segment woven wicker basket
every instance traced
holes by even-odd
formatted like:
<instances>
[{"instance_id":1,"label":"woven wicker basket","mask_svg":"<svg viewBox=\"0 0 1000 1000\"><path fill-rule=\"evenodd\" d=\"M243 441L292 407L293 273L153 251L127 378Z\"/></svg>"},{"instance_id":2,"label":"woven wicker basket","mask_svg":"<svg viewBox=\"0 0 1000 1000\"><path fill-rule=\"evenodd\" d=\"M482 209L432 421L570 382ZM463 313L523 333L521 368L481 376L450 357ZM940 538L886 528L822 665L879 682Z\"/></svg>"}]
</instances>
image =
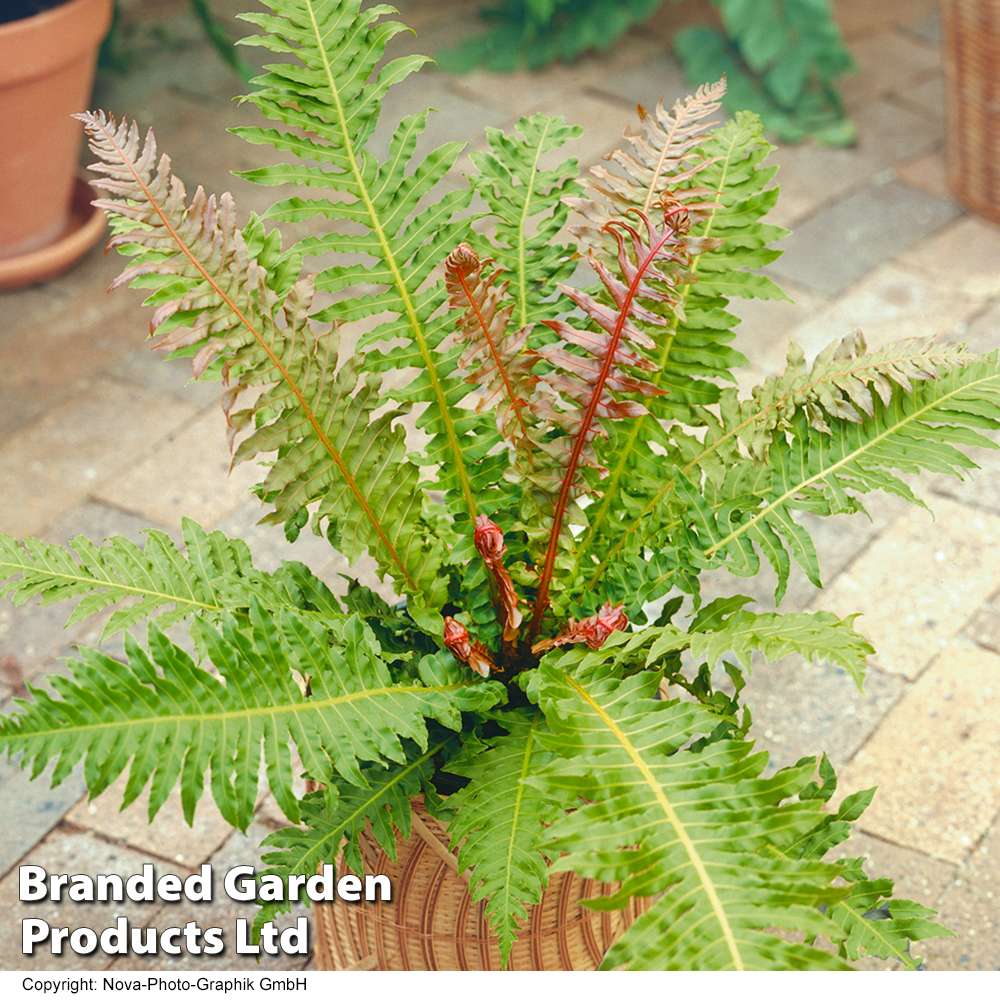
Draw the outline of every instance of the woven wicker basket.
<instances>
[{"instance_id":1,"label":"woven wicker basket","mask_svg":"<svg viewBox=\"0 0 1000 1000\"><path fill-rule=\"evenodd\" d=\"M947 95L947 167L949 184L958 198L972 210L1000 223L1000 0L941 0L944 45L943 56Z\"/></svg>"},{"instance_id":2,"label":"woven wicker basket","mask_svg":"<svg viewBox=\"0 0 1000 1000\"><path fill-rule=\"evenodd\" d=\"M392 863L373 836L366 834L360 839L366 874L387 873L394 891L392 903L313 903L317 962L319 969L442 970L500 970L500 952L484 916L484 902L471 903L468 882L458 875L456 857L449 851L447 829L427 815L421 799L413 799L413 831L410 840L397 842L398 862ZM530 908L530 917L510 955L510 970L594 970L608 948L645 908L646 901L633 901L625 910L600 913L580 907L577 900L611 893L612 886L578 877L574 873L562 872L553 875L540 905ZM349 871L341 855L337 863L337 878Z\"/></svg>"}]
</instances>

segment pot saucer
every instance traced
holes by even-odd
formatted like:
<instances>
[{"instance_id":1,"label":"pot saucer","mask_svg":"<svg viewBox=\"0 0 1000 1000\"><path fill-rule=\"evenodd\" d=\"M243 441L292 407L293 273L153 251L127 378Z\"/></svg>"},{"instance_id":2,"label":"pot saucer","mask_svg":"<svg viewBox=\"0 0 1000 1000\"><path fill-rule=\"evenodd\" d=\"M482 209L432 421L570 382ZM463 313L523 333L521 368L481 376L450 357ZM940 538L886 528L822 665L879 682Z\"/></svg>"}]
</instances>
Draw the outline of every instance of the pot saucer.
<instances>
[{"instance_id":1,"label":"pot saucer","mask_svg":"<svg viewBox=\"0 0 1000 1000\"><path fill-rule=\"evenodd\" d=\"M17 256L0 259L0 290L12 290L48 280L65 270L95 244L105 229L106 219L104 212L93 207L90 202L93 195L90 185L82 178L78 177L75 183L69 221L65 232L59 239L45 247Z\"/></svg>"}]
</instances>

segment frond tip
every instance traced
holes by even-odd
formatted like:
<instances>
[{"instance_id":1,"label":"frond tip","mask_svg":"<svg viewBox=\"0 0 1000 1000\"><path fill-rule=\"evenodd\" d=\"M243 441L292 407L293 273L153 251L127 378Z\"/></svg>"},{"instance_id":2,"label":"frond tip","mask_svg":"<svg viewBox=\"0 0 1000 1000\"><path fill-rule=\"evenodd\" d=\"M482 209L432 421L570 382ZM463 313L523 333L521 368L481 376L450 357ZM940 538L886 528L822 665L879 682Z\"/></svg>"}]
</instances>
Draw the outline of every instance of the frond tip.
<instances>
[{"instance_id":1,"label":"frond tip","mask_svg":"<svg viewBox=\"0 0 1000 1000\"><path fill-rule=\"evenodd\" d=\"M257 312L253 299L266 274L249 257L247 245L237 226L235 205L230 194L208 196L200 186L188 203L185 184L172 173L169 156L157 156L157 144L151 128L142 143L136 122L117 121L102 111L74 115L84 124L92 151L101 158L88 168L102 176L90 183L115 197L93 202L116 218L116 233L109 242L108 249L131 247L138 251L137 260L112 282L109 291L143 278L161 289L170 288L169 294L153 294L146 303L156 306L150 322L151 333L163 333L157 347L168 351L200 343L191 365L197 378L229 340L250 337ZM149 281L154 274L161 280Z\"/></svg>"},{"instance_id":2,"label":"frond tip","mask_svg":"<svg viewBox=\"0 0 1000 1000\"><path fill-rule=\"evenodd\" d=\"M499 940L502 957L505 962L523 921L530 919L526 906L540 902L549 877L542 846L545 827L559 816L559 807L522 779L540 768L554 757L540 743L539 734L546 732L545 720L537 710L520 709L494 718L505 733L484 740L468 739L464 753L447 763L446 769L471 780L451 799L456 811L449 828L452 846L459 848L459 870L471 868L470 891L473 900L487 898L486 915Z\"/></svg>"},{"instance_id":3,"label":"frond tip","mask_svg":"<svg viewBox=\"0 0 1000 1000\"><path fill-rule=\"evenodd\" d=\"M640 105L638 111L643 129L635 134L627 127L624 136L632 151L617 149L606 158L618 165L618 172L599 165L590 168L591 179L585 179L584 186L597 200L573 199L569 202L588 219L588 223L575 228L575 232L596 246L603 243L600 233L608 221L622 217L635 208L648 214L656 201L669 191L675 193L681 184L686 189L681 195L693 207L706 192L695 186L697 175L713 162L700 153L700 149L710 137L713 122L705 121L720 109L726 86L724 77L716 83L699 87L694 95L675 102L670 112L666 111L662 100L658 101L652 114Z\"/></svg>"}]
</instances>

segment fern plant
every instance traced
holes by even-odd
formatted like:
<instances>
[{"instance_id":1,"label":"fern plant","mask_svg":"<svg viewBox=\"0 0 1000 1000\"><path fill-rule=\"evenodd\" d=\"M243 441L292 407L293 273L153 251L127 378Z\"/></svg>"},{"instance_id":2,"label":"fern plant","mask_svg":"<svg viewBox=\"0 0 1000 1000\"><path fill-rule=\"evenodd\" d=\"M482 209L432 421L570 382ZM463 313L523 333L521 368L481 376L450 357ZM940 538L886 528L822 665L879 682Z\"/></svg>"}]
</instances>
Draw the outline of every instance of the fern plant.
<instances>
[{"instance_id":1,"label":"fern plant","mask_svg":"<svg viewBox=\"0 0 1000 1000\"><path fill-rule=\"evenodd\" d=\"M141 548L121 538L61 546L0 536L0 563L12 601L79 599L70 620L111 609L106 635L149 622L146 644L126 636L126 663L89 649L0 724L0 745L39 775L51 762L56 783L81 762L93 796L127 770L126 804L150 786L150 821L177 784L189 819L206 787L234 827L251 822L261 773L292 826L268 838L272 874L310 873L340 852L360 871L359 837L366 823L390 855L410 830L410 798L417 794L448 825L474 900L482 898L505 960L552 870L569 869L616 885L601 908L644 898L648 908L605 956L607 968L844 968L864 954L913 964L909 942L944 932L918 904L892 899L889 880L866 880L858 860L827 860L873 795L859 791L827 811L837 780L825 756L767 775L740 694L753 659L796 655L839 663L861 686L871 648L847 617L753 612L739 593L702 605L699 579L710 570L751 577L765 558L775 569L780 601L793 559L819 584L817 552L795 513L860 512L864 494L879 488L915 500L901 473L970 469L969 449L994 446L979 431L1000 427L1000 361L917 340L868 354L861 336L846 337L809 364L793 344L785 372L738 399L731 297L783 298L761 270L785 232L762 221L777 196L759 121L751 113L714 127L722 82L648 114L609 168L578 179L575 159L550 165L579 130L544 114L522 119L514 136L491 130L465 189L441 184L461 152L459 141L417 157L426 111L397 123L384 161L369 148L383 96L425 60L383 57L400 24L357 0L270 0L271 13L244 14L261 32L247 41L279 54L249 97L274 124L238 130L245 139L290 154L286 162L243 175L285 190L265 215L240 222L231 196L188 195L152 136L99 112L83 115L116 231L111 243L132 260L115 284L145 287L159 347L222 382L235 462L260 461L262 516L293 539L309 527L353 561L368 555L402 603L394 605L355 581L341 597L298 561L265 574L243 542L185 520L183 548L154 530ZM327 230L284 247L274 223L329 219ZM321 791L293 792L293 749ZM163 633L180 622L189 626L194 656ZM364 327L351 356L340 353L340 330ZM471 226L475 191L496 225Z\"/></svg>"}]
</instances>

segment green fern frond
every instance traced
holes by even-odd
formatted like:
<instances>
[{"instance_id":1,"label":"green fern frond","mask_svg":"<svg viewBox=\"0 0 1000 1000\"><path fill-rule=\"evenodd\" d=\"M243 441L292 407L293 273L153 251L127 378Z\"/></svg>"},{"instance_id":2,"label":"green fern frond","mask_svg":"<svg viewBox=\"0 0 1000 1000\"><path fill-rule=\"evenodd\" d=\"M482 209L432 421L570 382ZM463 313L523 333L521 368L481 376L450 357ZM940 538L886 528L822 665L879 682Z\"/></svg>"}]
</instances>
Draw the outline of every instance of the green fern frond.
<instances>
[{"instance_id":1,"label":"green fern frond","mask_svg":"<svg viewBox=\"0 0 1000 1000\"><path fill-rule=\"evenodd\" d=\"M852 627L857 614L841 619L828 612L793 614L756 614L740 609L752 599L740 595L718 599L703 607L694 617L686 630L672 624L648 627L633 633L616 632L596 651L575 650L564 654L560 662L565 668L584 673L597 668L611 655L617 663L631 669L663 670L668 683L682 683L683 660L676 655L688 649L695 661L711 672L726 653L733 653L746 674L751 673L752 653L757 652L769 663L790 655L797 655L807 662L816 659L833 663L843 668L861 686L866 668L866 658L874 653L873 647ZM735 666L727 665L727 670L739 671ZM742 677L736 686L743 687Z\"/></svg>"},{"instance_id":2,"label":"green fern frond","mask_svg":"<svg viewBox=\"0 0 1000 1000\"><path fill-rule=\"evenodd\" d=\"M366 551L375 557L381 570L395 578L401 591L420 596L430 607L439 607L444 598L444 583L439 572L444 546L423 516L423 495L418 468L406 456L405 431L396 421L406 411L399 409L384 410L379 377L366 374L362 382L363 358L353 354L334 374L335 354L325 378L317 378L301 393L305 406L289 406L280 417L252 432L237 448L236 461L278 450L279 458L271 467L260 489L279 509L266 520L281 521L285 510L300 510L306 503L318 499L315 519L328 519L327 536L338 550L354 562ZM261 396L245 417L280 406L288 396L286 387L280 384ZM320 426L303 428L302 409L312 412Z\"/></svg>"},{"instance_id":3,"label":"green fern frond","mask_svg":"<svg viewBox=\"0 0 1000 1000\"><path fill-rule=\"evenodd\" d=\"M738 611L707 628L697 617L691 628L691 650L694 657L703 658L711 668L728 652L732 652L746 671L750 673L752 652L758 652L770 663L789 655L796 654L808 662L815 658L843 667L862 691L867 657L874 655L875 649L851 626L858 614L842 619L826 611L803 614L754 614L748 611ZM711 604L702 611L711 612Z\"/></svg>"},{"instance_id":4,"label":"green fern frond","mask_svg":"<svg viewBox=\"0 0 1000 1000\"><path fill-rule=\"evenodd\" d=\"M321 864L334 863L341 851L353 872L363 874L366 868L359 846L359 836L367 827L376 838L391 859L396 861L396 834L404 840L411 836L411 801L430 780L434 772L434 758L441 754L448 755L454 750L455 736L432 742L422 750L405 740L406 761L385 766L363 765L364 788L341 782L329 785L324 789L307 793L300 801L299 813L303 827L284 827L270 834L262 843L262 849L273 848L261 856L267 867L259 875L275 875L287 882L287 876L301 874L314 875ZM289 910L291 900L261 905L254 923L255 928Z\"/></svg>"},{"instance_id":5,"label":"green fern frond","mask_svg":"<svg viewBox=\"0 0 1000 1000\"><path fill-rule=\"evenodd\" d=\"M839 929L830 935L842 957L856 962L862 956L897 959L908 969L916 969L919 964L910 954L910 942L938 936L951 936L951 932L927 919L936 913L908 900L892 898L893 882L888 879L868 880L862 870L863 858L844 860L841 877L852 886L849 895L826 909L825 913ZM772 845L768 851L779 857L819 859L851 835L853 821L859 818L870 803L877 789L872 788L844 797L835 813L826 813L815 828L798 840L778 848ZM837 788L837 778L825 754L818 765L822 784L813 783L800 793L800 797L829 802Z\"/></svg>"},{"instance_id":6,"label":"green fern frond","mask_svg":"<svg viewBox=\"0 0 1000 1000\"><path fill-rule=\"evenodd\" d=\"M755 272L780 256L781 251L770 249L770 244L789 235L786 229L760 221L777 202L778 190L768 187L777 172L777 166L764 164L773 147L765 140L762 125L755 115L743 111L714 131L698 150L707 163L695 178L680 180L678 196L684 199L687 190L701 191L717 208L712 209L702 228L692 235L722 239L722 245L695 258L697 280L692 290L695 298L745 298L791 300L771 279ZM707 312L710 307L706 303L700 307Z\"/></svg>"},{"instance_id":7,"label":"green fern frond","mask_svg":"<svg viewBox=\"0 0 1000 1000\"><path fill-rule=\"evenodd\" d=\"M431 191L454 164L464 144L452 141L418 161L414 155L428 112L407 116L395 130L386 160L381 163L369 148L385 93L428 61L423 55L396 58L379 67L388 40L405 27L397 22L379 20L393 9L379 5L362 11L358 0L277 0L269 5L276 13L241 15L267 32L243 40L297 59L268 65L266 74L254 81L259 89L246 98L288 129L241 128L235 131L250 142L267 144L318 164L285 164L244 172L241 176L261 184L298 184L333 191L333 198L305 201L296 196L278 202L265 214L268 219L293 222L324 215L348 224L300 241L288 254L339 254L343 262L324 267L315 277L316 288L338 294L338 301L319 316L343 322L388 313L390 317L361 339L361 349L400 337L407 345L386 351L383 359L369 358L367 370L414 369L418 372L398 397L429 404L418 425L432 437L426 451L426 464L442 467L442 486L460 491L471 520L476 513L469 470L475 467L475 440L480 431L487 434L486 452L494 440L489 422L479 419L459 420L455 412L461 384L453 375L455 357L440 345L451 327L439 308L445 298L441 282L430 282L431 272L469 232L469 221L461 216L473 197L470 190L453 190L435 199Z\"/></svg>"},{"instance_id":8,"label":"green fern frond","mask_svg":"<svg viewBox=\"0 0 1000 1000\"><path fill-rule=\"evenodd\" d=\"M193 363L196 375L203 373L217 354L222 357L233 383L223 398L233 434L254 427L236 449L236 462L276 450L278 454L259 490L276 509L269 519L280 524L297 518L307 505L319 500L316 523L329 518L329 530L351 561L369 551L402 588L432 605L443 598L438 571L442 548L423 521L418 468L406 458L404 429L394 423L402 409L374 414L382 403L377 375L360 380L361 360L353 356L338 369L338 335L336 326L315 336L308 325L313 286L308 279L289 284L284 268L276 261L277 237L265 235L254 219L242 233L236 226L235 211L228 194L220 199L219 208L199 190L188 206L183 183L171 176L166 156L157 161L152 133L142 147L136 130L100 114L81 117L103 162L93 168L108 175L98 183L117 197L99 204L137 224L111 241L139 252L139 259L116 280L115 286L139 278L158 287L146 303L158 305L150 324L164 349L199 347ZM233 411L244 389L266 387L249 409ZM281 286L281 297L270 285Z\"/></svg>"},{"instance_id":9,"label":"green fern frond","mask_svg":"<svg viewBox=\"0 0 1000 1000\"><path fill-rule=\"evenodd\" d=\"M696 462L707 473L713 464L719 468L714 477L722 479L723 469L748 454L758 461L765 460L772 441L788 432L793 416L803 410L814 430L830 435L829 417L860 423L874 416L874 397L888 405L894 385L910 393L914 382L936 379L952 369L976 359L959 344L937 345L933 338L895 342L869 355L862 332L858 331L825 347L810 367L801 348L794 341L789 344L786 369L781 375L769 378L753 389L751 399L739 401L734 390L725 390L720 400L720 418L700 412L708 432Z\"/></svg>"},{"instance_id":10,"label":"green fern frond","mask_svg":"<svg viewBox=\"0 0 1000 1000\"><path fill-rule=\"evenodd\" d=\"M490 241L490 255L508 275L516 307L512 319L518 328L559 315L559 300L551 295L559 282L568 281L574 273L576 247L555 242L568 219L570 198L580 191L577 160L571 157L551 169L543 166L546 157L583 133L581 127L567 125L563 118L537 114L516 123L519 136L507 135L493 127L486 130L490 151L471 151L470 156L479 173L469 178L475 189L481 194L496 222L496 237Z\"/></svg>"},{"instance_id":11,"label":"green fern frond","mask_svg":"<svg viewBox=\"0 0 1000 1000\"><path fill-rule=\"evenodd\" d=\"M669 392L650 411L658 417L692 423L691 405L716 403L719 393L718 380L733 381L732 369L746 364L746 359L730 346L738 319L726 311L731 297L789 300L777 285L758 270L781 255L769 245L787 235L787 231L761 221L777 200L777 190L766 190L777 169L765 163L771 149L755 116L739 115L712 133L694 152L703 167L694 178L681 178L673 193L685 202L692 194L706 200L706 206L693 214L689 240L704 248L693 257L683 285L682 308L675 313L673 337L664 343L659 359L662 373L658 384Z\"/></svg>"},{"instance_id":12,"label":"green fern frond","mask_svg":"<svg viewBox=\"0 0 1000 1000\"><path fill-rule=\"evenodd\" d=\"M262 751L271 793L291 821L298 822L298 803L292 791L290 745L296 746L307 772L318 780L331 780L335 774L363 788L362 761L403 761L402 736L427 747L426 718L459 730L462 712L490 707L503 695L498 684L471 684L431 656L421 663L421 680L394 683L372 633L353 615L337 632L331 646L329 629L291 611L272 617L254 603L249 627L225 618L220 631L199 624L200 641L223 680L199 667L151 623L148 653L126 636L127 665L85 648L82 661L70 661L73 678L52 677L56 697L33 690L33 702L20 704L20 713L0 721L0 751L23 752L22 765L31 763L35 776L54 758L53 783L61 783L81 758L90 795L101 793L132 761L124 797L126 806L150 783L149 813L151 820L179 780L185 817L190 824L209 768L213 796L227 822L244 830L253 816Z\"/></svg>"},{"instance_id":13,"label":"green fern frond","mask_svg":"<svg viewBox=\"0 0 1000 1000\"><path fill-rule=\"evenodd\" d=\"M777 600L783 594L789 570L789 552L808 573L814 571L796 543L789 512L798 509L824 514L858 510L858 496L879 488L914 503L921 503L897 473L941 472L961 477L961 470L976 467L965 451L971 447L996 448L995 444L976 430L1000 428L1000 368L995 354L952 370L938 380L921 382L909 394L896 387L887 406L876 397L873 417L861 423L841 419L830 421L831 434L816 434L803 410L793 420L786 440L774 441L769 454L769 465L748 478L732 470L721 487L713 489L710 480L702 484L705 497L684 486L687 514L700 539L701 556L705 568L723 563L738 576L756 572L757 548L763 551L778 575Z\"/></svg>"},{"instance_id":14,"label":"green fern frond","mask_svg":"<svg viewBox=\"0 0 1000 1000\"><path fill-rule=\"evenodd\" d=\"M309 609L326 618L344 618L344 611L330 589L300 563L288 563L272 574L254 569L249 548L241 539L229 539L220 531L208 532L188 517L181 520L186 550L184 554L163 531L149 530L144 548L118 535L99 547L80 535L68 548L28 538L23 545L10 536L0 534L0 578L9 578L0 592L19 605L36 596L45 604L81 598L66 620L69 625L114 605L129 602L113 612L103 630L102 640L143 620L156 618L162 630L196 614L215 621L226 612L245 615L254 598L271 612L284 608Z\"/></svg>"},{"instance_id":15,"label":"green fern frond","mask_svg":"<svg viewBox=\"0 0 1000 1000\"><path fill-rule=\"evenodd\" d=\"M954 933L929 919L936 915L935 911L910 900L891 898L894 883L889 879L869 880L860 869L864 858L849 859L841 876L851 884L851 895L827 910L827 916L841 929L842 935L833 935L842 955L853 962L863 957L898 960L908 969L918 969L921 962L910 953L910 942L936 937L953 937Z\"/></svg>"},{"instance_id":16,"label":"green fern frond","mask_svg":"<svg viewBox=\"0 0 1000 1000\"><path fill-rule=\"evenodd\" d=\"M486 738L485 742L466 741L464 752L446 765L448 771L468 777L471 782L448 800L457 809L449 827L452 848L459 846L458 862L460 870L471 868L471 899L488 899L485 911L491 927L498 938L502 959L506 962L517 935L520 923L527 918L527 905L539 903L548 879L547 863L539 847L546 828L562 811L523 780L555 757L541 746L538 735L546 731L544 719L537 711L504 712L496 721L509 735Z\"/></svg>"},{"instance_id":17,"label":"green fern frond","mask_svg":"<svg viewBox=\"0 0 1000 1000\"><path fill-rule=\"evenodd\" d=\"M722 411L724 424L712 417L705 443L676 430L671 437L679 452L673 472L662 479L655 493L634 500L635 519L622 527L616 543L590 573L590 587L607 574L635 600L648 600L678 585L697 595L697 572L723 565L736 576L754 576L762 552L777 573L776 601L783 597L793 558L817 587L821 584L818 558L808 533L790 516L796 508L824 515L861 510L858 496L879 488L920 504L906 483L895 474L934 471L961 477L961 470L977 467L964 452L973 446L994 449L998 446L975 430L1000 428L1000 368L994 355L984 359L965 354L961 348L936 349L920 344L879 351L869 372L865 356L833 365L813 386L805 375L790 400L769 389L761 395L762 407L752 401L742 406L727 394ZM743 456L738 446L741 436L760 443L754 423L779 425L764 463ZM849 386L851 407L873 407L873 416L835 418L830 411L844 404L837 382L850 383L856 374L860 382ZM654 555L643 555L635 525L642 523L644 538L660 534L674 540ZM817 433L805 404L821 398L829 433ZM893 392L887 407L879 393Z\"/></svg>"},{"instance_id":18,"label":"green fern frond","mask_svg":"<svg viewBox=\"0 0 1000 1000\"><path fill-rule=\"evenodd\" d=\"M703 745L699 752L685 748L696 735L712 732L718 720L701 707L680 701L652 702L660 678L653 672L624 678L613 664L570 675L557 660L542 661L537 689L553 735L546 743L563 757L528 781L548 796L579 807L551 827L551 849L566 852L554 868L570 868L585 876L624 883L606 905L621 907L629 897L663 894L607 953L602 968L626 964L633 969L712 969L845 968L840 959L804 945L788 943L768 932L767 928L792 928L828 937L832 927L816 908L838 902L848 891L831 885L840 868L817 861L766 858L762 850L812 828L818 817L817 801L786 801L803 789L815 766L814 760L761 779L766 755L749 755L750 744L722 739Z\"/></svg>"}]
</instances>

